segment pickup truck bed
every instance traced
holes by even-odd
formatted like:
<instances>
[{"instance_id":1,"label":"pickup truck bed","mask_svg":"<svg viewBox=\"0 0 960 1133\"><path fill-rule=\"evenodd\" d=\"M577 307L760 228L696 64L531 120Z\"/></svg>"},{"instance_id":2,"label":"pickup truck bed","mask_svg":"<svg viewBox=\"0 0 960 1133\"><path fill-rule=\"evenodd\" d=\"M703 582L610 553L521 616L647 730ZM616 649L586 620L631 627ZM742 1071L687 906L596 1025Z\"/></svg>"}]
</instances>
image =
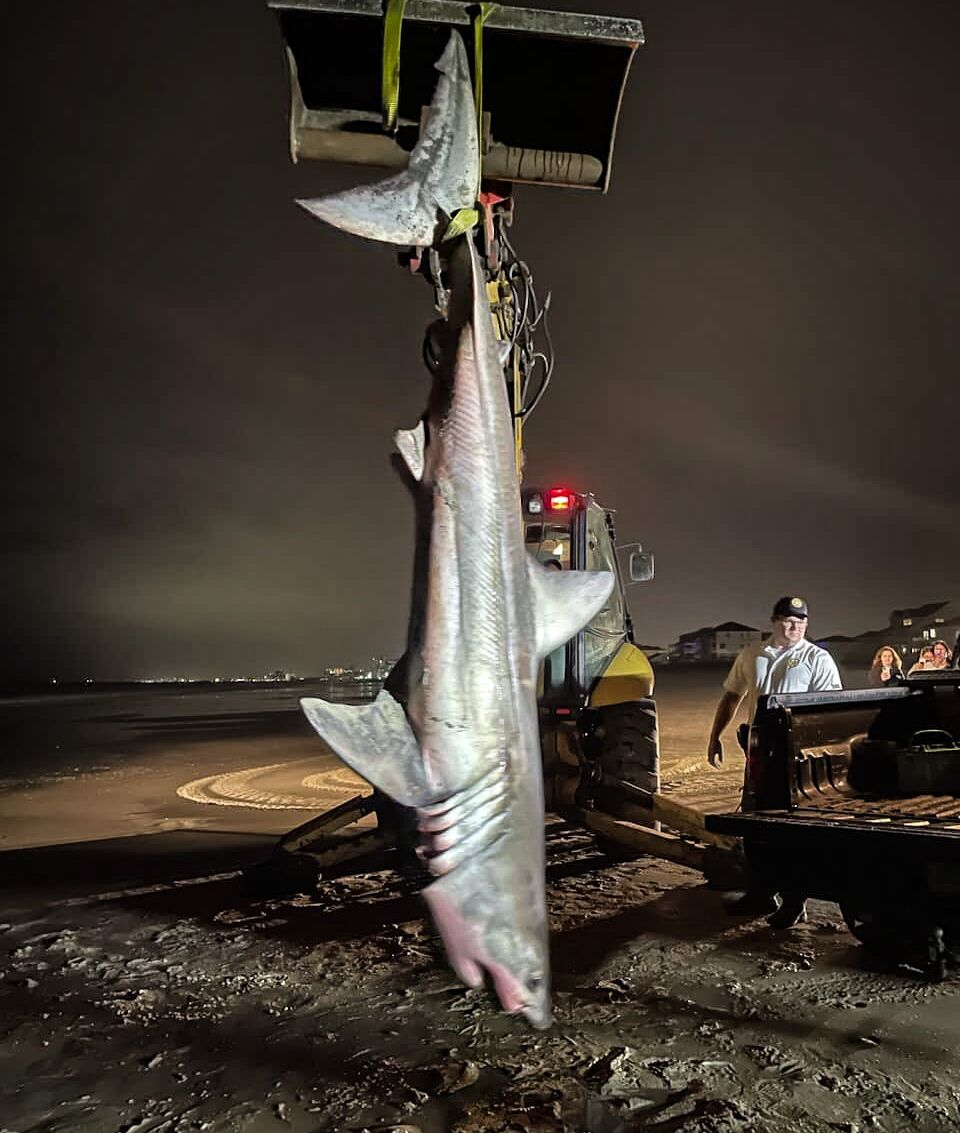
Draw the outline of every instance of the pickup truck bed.
<instances>
[{"instance_id":1,"label":"pickup truck bed","mask_svg":"<svg viewBox=\"0 0 960 1133\"><path fill-rule=\"evenodd\" d=\"M753 873L773 889L837 901L850 928L867 946L893 960L915 964L935 975L943 975L947 962L960 962L960 794L910 792L903 787L905 762L921 772L932 766L960 775L960 748L952 752L953 741L960 741L960 671L923 674L894 689L770 696L761 701L751 734L747 777L754 799L754 809L706 816L707 831L741 838ZM937 739L929 753L923 740Z\"/></svg>"}]
</instances>

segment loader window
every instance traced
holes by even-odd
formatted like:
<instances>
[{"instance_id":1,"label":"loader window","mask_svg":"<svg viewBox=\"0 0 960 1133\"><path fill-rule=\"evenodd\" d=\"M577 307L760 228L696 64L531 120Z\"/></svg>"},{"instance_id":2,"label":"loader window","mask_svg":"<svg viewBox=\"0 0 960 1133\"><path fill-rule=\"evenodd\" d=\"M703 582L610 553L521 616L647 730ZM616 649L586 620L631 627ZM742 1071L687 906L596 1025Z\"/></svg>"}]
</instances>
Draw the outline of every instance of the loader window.
<instances>
[{"instance_id":1,"label":"loader window","mask_svg":"<svg viewBox=\"0 0 960 1133\"><path fill-rule=\"evenodd\" d=\"M625 633L625 613L615 558L615 550L612 545L603 509L596 506L590 506L587 517L586 567L590 571L611 571L617 581L608 601L586 628L584 638L585 683L591 682L598 676L624 639Z\"/></svg>"},{"instance_id":2,"label":"loader window","mask_svg":"<svg viewBox=\"0 0 960 1133\"><path fill-rule=\"evenodd\" d=\"M532 523L527 525L525 533L526 548L542 563L565 570L570 568L570 534L568 526L555 524Z\"/></svg>"},{"instance_id":3,"label":"loader window","mask_svg":"<svg viewBox=\"0 0 960 1133\"><path fill-rule=\"evenodd\" d=\"M539 561L556 569L570 570L570 531L568 526L539 522L526 524L525 533L526 549ZM565 687L567 676L567 658L566 645L561 645L545 658L541 669L539 695L560 690Z\"/></svg>"}]
</instances>

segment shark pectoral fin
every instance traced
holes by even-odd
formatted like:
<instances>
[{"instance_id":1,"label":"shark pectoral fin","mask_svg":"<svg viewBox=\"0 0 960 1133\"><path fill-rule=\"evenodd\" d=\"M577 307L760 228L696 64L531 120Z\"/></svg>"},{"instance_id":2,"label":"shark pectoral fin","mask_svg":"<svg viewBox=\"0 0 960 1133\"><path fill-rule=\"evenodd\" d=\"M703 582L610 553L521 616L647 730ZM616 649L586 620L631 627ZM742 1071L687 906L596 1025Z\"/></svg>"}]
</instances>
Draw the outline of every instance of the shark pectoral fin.
<instances>
[{"instance_id":1,"label":"shark pectoral fin","mask_svg":"<svg viewBox=\"0 0 960 1133\"><path fill-rule=\"evenodd\" d=\"M418 481L422 481L424 469L426 441L424 423L422 418L413 429L405 430L397 430L394 436L396 446L412 475Z\"/></svg>"},{"instance_id":2,"label":"shark pectoral fin","mask_svg":"<svg viewBox=\"0 0 960 1133\"><path fill-rule=\"evenodd\" d=\"M559 571L545 567L532 556L527 559L537 638L537 653L542 658L567 641L594 617L604 605L611 593L615 582L613 573L608 571Z\"/></svg>"},{"instance_id":3,"label":"shark pectoral fin","mask_svg":"<svg viewBox=\"0 0 960 1133\"><path fill-rule=\"evenodd\" d=\"M413 807L426 805L431 799L426 783L419 746L401 705L387 692L381 691L373 703L364 705L337 704L314 698L303 698L300 702L308 721L337 755L359 775L402 805Z\"/></svg>"}]
</instances>

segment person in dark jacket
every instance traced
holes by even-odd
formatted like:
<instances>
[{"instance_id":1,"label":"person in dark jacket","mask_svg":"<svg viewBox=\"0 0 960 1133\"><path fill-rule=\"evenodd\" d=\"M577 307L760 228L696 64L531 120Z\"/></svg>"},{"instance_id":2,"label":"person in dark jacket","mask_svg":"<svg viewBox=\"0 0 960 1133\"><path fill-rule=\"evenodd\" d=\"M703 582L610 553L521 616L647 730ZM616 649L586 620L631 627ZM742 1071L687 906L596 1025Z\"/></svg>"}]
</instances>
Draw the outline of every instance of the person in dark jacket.
<instances>
[{"instance_id":1,"label":"person in dark jacket","mask_svg":"<svg viewBox=\"0 0 960 1133\"><path fill-rule=\"evenodd\" d=\"M886 645L878 649L874 657L868 676L868 686L873 687L891 687L902 682L904 678L901 659L893 647Z\"/></svg>"}]
</instances>

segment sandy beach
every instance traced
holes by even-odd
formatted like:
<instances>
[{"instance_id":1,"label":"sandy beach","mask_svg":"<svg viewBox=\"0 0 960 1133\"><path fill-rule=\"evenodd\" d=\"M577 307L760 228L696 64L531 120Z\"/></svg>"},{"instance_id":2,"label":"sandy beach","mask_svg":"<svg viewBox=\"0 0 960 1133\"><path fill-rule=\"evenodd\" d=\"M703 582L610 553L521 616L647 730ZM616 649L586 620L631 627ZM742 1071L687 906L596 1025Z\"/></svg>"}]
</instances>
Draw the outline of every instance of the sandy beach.
<instances>
[{"instance_id":1,"label":"sandy beach","mask_svg":"<svg viewBox=\"0 0 960 1133\"><path fill-rule=\"evenodd\" d=\"M419 897L385 862L357 875L326 879L310 896L254 900L244 890L240 869L264 857L278 835L350 793L354 780L303 725L290 692L245 698L215 702L184 696L46 705L7 704L2 712L9 756L0 793L0 986L4 1133L80 1130L86 1133L172 1133L178 1131L386 1130L473 1133L519 1130L619 1133L623 1131L956 1130L960 1125L956 1056L960 1016L956 978L935 986L870 960L844 928L835 907L815 902L809 924L776 934L760 920L731 919L697 873L658 860L611 862L585 834L553 820L548 826L548 888L557 1025L543 1034L500 1014L490 993L466 991L446 966ZM665 781L686 782L710 775L701 752L722 671L663 673L659 688ZM723 778L740 774L733 758Z\"/></svg>"}]
</instances>

